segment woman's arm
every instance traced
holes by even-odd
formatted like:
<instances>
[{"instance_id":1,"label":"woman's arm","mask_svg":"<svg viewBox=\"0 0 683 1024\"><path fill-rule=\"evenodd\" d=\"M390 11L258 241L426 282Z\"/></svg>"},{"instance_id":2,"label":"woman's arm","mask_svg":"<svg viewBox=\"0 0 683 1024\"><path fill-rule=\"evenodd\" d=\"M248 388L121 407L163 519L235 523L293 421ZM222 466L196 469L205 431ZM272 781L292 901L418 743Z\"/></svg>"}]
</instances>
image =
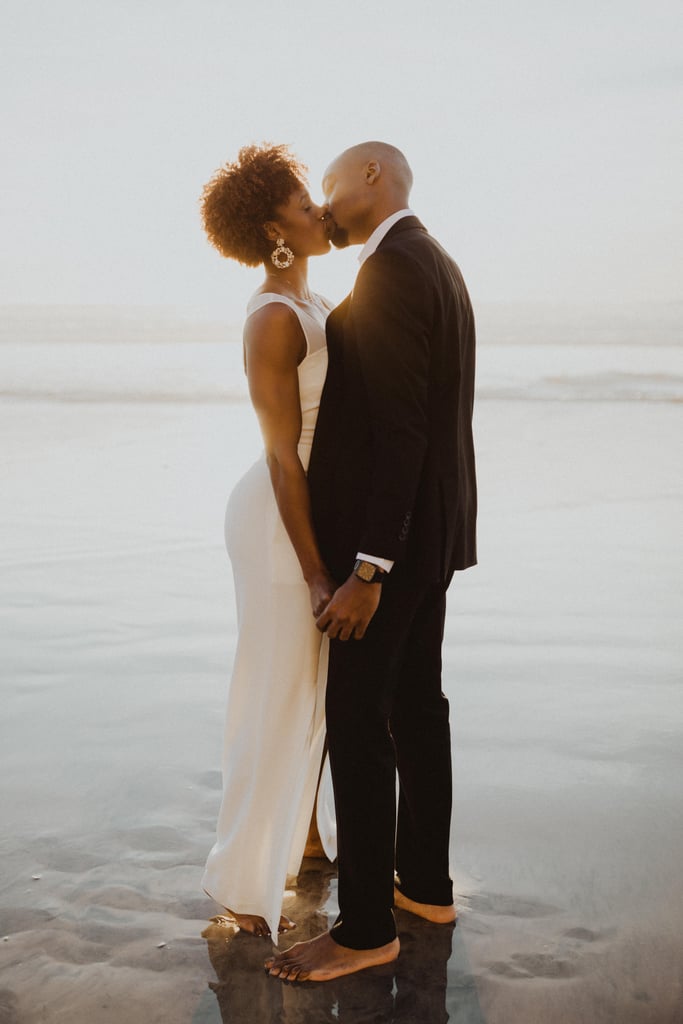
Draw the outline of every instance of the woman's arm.
<instances>
[{"instance_id":1,"label":"woman's arm","mask_svg":"<svg viewBox=\"0 0 683 1024\"><path fill-rule=\"evenodd\" d=\"M295 313L283 303L269 303L248 318L244 333L246 365L250 396L260 423L271 480L280 514L301 566L304 578L309 586L313 613L318 616L331 597L335 586L322 560L313 530L309 492L305 473L297 451L302 425L297 367L306 353L305 337Z\"/></svg>"}]
</instances>

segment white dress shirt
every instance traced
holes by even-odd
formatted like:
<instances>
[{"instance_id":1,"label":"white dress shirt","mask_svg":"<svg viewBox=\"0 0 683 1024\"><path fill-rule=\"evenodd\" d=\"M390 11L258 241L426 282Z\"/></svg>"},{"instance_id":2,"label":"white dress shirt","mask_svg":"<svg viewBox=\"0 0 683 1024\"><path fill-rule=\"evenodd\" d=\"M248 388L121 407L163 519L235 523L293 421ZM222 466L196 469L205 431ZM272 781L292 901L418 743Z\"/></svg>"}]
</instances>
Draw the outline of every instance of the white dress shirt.
<instances>
[{"instance_id":1,"label":"white dress shirt","mask_svg":"<svg viewBox=\"0 0 683 1024\"><path fill-rule=\"evenodd\" d=\"M376 227L365 243L358 256L358 261L361 266L369 256L373 254L390 229L401 219L407 216L415 216L414 212L410 208L405 208L390 215Z\"/></svg>"},{"instance_id":2,"label":"white dress shirt","mask_svg":"<svg viewBox=\"0 0 683 1024\"><path fill-rule=\"evenodd\" d=\"M358 262L362 266L366 259L374 253L390 229L400 220L407 216L414 216L413 210L406 208L392 214L379 224L369 237L358 256ZM388 572L392 569L394 562L374 555L358 552L356 558L376 565Z\"/></svg>"}]
</instances>

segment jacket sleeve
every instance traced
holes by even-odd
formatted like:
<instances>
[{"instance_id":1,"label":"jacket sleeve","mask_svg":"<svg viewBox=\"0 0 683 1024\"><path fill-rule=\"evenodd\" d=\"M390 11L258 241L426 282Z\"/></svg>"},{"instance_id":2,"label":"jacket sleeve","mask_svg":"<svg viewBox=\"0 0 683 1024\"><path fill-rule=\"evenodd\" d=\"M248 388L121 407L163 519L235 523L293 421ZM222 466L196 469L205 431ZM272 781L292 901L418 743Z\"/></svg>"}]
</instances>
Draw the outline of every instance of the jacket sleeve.
<instances>
[{"instance_id":1,"label":"jacket sleeve","mask_svg":"<svg viewBox=\"0 0 683 1024\"><path fill-rule=\"evenodd\" d=\"M359 550L397 561L403 553L409 532L412 512L428 441L428 389L430 354L430 314L429 291L419 264L401 252L380 250L368 259L361 269L354 289L351 310L358 362L367 397L372 437L374 470L370 482L367 512Z\"/></svg>"}]
</instances>

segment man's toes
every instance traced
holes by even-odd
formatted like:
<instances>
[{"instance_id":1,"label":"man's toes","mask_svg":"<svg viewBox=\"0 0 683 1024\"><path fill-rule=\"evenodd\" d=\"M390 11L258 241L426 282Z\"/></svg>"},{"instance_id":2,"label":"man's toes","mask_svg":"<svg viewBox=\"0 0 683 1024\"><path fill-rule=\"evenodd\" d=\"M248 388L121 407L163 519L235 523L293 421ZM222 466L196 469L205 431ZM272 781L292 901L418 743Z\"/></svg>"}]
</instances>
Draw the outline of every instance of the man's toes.
<instances>
[{"instance_id":1,"label":"man's toes","mask_svg":"<svg viewBox=\"0 0 683 1024\"><path fill-rule=\"evenodd\" d=\"M280 977L286 969L287 965L281 961L273 960L269 968L269 973L273 976Z\"/></svg>"},{"instance_id":2,"label":"man's toes","mask_svg":"<svg viewBox=\"0 0 683 1024\"><path fill-rule=\"evenodd\" d=\"M288 967L286 971L282 976L285 980L291 981L302 980L303 966L299 963L291 963Z\"/></svg>"}]
</instances>

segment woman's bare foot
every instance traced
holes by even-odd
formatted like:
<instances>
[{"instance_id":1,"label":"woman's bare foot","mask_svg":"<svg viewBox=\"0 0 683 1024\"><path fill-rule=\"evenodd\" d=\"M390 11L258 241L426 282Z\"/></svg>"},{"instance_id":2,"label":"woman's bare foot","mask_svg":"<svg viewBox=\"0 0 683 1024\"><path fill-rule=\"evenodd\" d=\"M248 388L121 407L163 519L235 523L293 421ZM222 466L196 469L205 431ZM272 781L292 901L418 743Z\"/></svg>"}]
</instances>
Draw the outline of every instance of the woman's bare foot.
<instances>
[{"instance_id":1,"label":"woman's bare foot","mask_svg":"<svg viewBox=\"0 0 683 1024\"><path fill-rule=\"evenodd\" d=\"M405 910L433 923L445 924L454 922L458 916L454 905L446 906L425 904L414 901L404 895L399 889L395 887L394 892L394 905L400 909Z\"/></svg>"},{"instance_id":2,"label":"woman's bare foot","mask_svg":"<svg viewBox=\"0 0 683 1024\"><path fill-rule=\"evenodd\" d=\"M400 946L398 938L387 944L373 949L357 950L341 946L327 932L310 941L296 943L288 950L266 960L265 967L270 975L288 981L327 981L371 967L391 962L398 957Z\"/></svg>"},{"instance_id":3,"label":"woman's bare foot","mask_svg":"<svg viewBox=\"0 0 683 1024\"><path fill-rule=\"evenodd\" d=\"M245 931L260 937L269 937L271 932L264 918L258 915L238 914L226 907L226 914L217 916L211 919L218 924L225 923L236 924L240 930ZM278 933L282 934L295 928L296 924L282 914L279 923Z\"/></svg>"}]
</instances>

